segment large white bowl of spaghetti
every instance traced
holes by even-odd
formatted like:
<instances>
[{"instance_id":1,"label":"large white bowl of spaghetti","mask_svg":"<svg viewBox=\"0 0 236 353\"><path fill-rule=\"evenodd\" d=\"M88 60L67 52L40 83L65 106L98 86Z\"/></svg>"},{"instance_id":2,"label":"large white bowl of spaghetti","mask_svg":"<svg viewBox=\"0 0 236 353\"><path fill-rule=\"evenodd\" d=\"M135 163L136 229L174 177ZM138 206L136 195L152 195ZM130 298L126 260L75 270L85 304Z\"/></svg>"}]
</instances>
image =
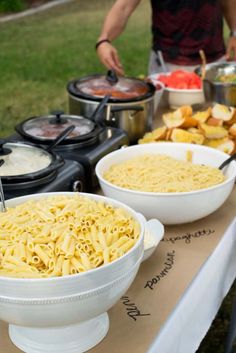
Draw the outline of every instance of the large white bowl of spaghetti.
<instances>
[{"instance_id":1,"label":"large white bowl of spaghetti","mask_svg":"<svg viewBox=\"0 0 236 353\"><path fill-rule=\"evenodd\" d=\"M204 146L182 143L159 142L158 143L130 146L108 154L99 161L96 167L96 173L101 187L105 195L125 203L148 218L157 218L164 224L181 224L196 221L214 212L226 201L233 188L236 175L236 161L231 162L222 172L217 169L223 161L227 159L228 155L220 151Z\"/></svg>"},{"instance_id":2,"label":"large white bowl of spaghetti","mask_svg":"<svg viewBox=\"0 0 236 353\"><path fill-rule=\"evenodd\" d=\"M102 196L90 194L64 192L29 195L6 201L7 211L0 213L0 319L9 323L9 333L12 341L24 352L49 352L65 353L84 352L98 343L108 333L109 321L106 311L114 305L127 290L137 274L140 264L150 253L145 253L144 230L152 231L154 225L159 242L163 234L163 227L156 219L146 223L145 218L121 202Z\"/></svg>"}]
</instances>

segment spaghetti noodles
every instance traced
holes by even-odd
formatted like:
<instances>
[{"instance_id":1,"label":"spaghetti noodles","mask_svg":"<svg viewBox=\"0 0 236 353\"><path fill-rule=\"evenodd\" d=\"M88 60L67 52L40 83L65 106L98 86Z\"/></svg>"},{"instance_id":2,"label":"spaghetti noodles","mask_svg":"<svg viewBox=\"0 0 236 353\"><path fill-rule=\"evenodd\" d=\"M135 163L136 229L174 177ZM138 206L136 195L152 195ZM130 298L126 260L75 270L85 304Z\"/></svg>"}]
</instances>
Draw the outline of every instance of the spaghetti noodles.
<instances>
[{"instance_id":1,"label":"spaghetti noodles","mask_svg":"<svg viewBox=\"0 0 236 353\"><path fill-rule=\"evenodd\" d=\"M216 168L204 165L194 164L190 161L186 161L178 160L168 156L159 154L150 154L148 155L142 155L112 166L105 172L103 176L105 180L117 186L128 189L147 192L173 193L176 192L187 192L207 188L222 183L225 179L225 178L222 172Z\"/></svg>"}]
</instances>

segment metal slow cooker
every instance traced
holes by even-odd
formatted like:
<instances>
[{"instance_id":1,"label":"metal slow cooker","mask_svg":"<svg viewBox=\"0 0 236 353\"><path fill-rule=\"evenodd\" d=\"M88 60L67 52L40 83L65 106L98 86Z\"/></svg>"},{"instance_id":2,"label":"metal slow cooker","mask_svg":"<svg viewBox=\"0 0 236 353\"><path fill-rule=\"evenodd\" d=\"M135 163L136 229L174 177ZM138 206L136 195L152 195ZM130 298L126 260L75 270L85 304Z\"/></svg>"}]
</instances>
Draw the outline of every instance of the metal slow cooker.
<instances>
[{"instance_id":1,"label":"metal slow cooker","mask_svg":"<svg viewBox=\"0 0 236 353\"><path fill-rule=\"evenodd\" d=\"M55 138L54 137L48 146L44 147L30 143L25 143L20 141L14 140L13 141L4 139L0 139L0 161L1 165L0 170L0 176L5 190L32 189L51 182L56 177L58 169L64 165L65 161L60 155L54 153L53 149L65 139L68 135L72 133L76 126L72 125L61 131Z\"/></svg>"},{"instance_id":2,"label":"metal slow cooker","mask_svg":"<svg viewBox=\"0 0 236 353\"><path fill-rule=\"evenodd\" d=\"M81 116L65 114L59 110L48 115L31 117L23 121L15 127L16 131L24 138L38 144L44 145L48 145L67 129L72 126L75 128L59 143L63 146L68 145L73 145L80 144L86 141L91 141L96 138L100 131L102 126L96 122L85 118Z\"/></svg>"},{"instance_id":3,"label":"metal slow cooker","mask_svg":"<svg viewBox=\"0 0 236 353\"><path fill-rule=\"evenodd\" d=\"M98 105L107 94L109 99L106 105L107 107L104 117L104 125L111 126L123 129L128 135L130 143L136 143L138 139L142 137L144 133L152 129L154 110L154 101L155 87L150 83L137 78L123 77L118 77L110 70L107 75L92 75L70 81L67 86L67 90L69 95L69 110L70 114L81 115L90 118Z\"/></svg>"},{"instance_id":4,"label":"metal slow cooker","mask_svg":"<svg viewBox=\"0 0 236 353\"><path fill-rule=\"evenodd\" d=\"M35 145L47 149L55 139L59 132L64 131L71 127L75 128L56 146L54 145L54 152L57 152L66 161L68 160L77 162L83 167L85 176L84 190L90 191L98 187L98 181L95 172L95 166L98 160L108 153L121 147L128 144L127 134L123 130L104 126L102 120L100 123L100 117L103 117L103 110L109 97L105 96L94 113L90 120L81 116L66 114L62 112L54 112L47 115L31 117L23 121L15 127L18 140L29 141ZM15 135L11 137L16 138Z\"/></svg>"},{"instance_id":5,"label":"metal slow cooker","mask_svg":"<svg viewBox=\"0 0 236 353\"><path fill-rule=\"evenodd\" d=\"M214 62L216 63L207 64L205 68L205 77L203 80L203 85L204 93L206 100L211 102L215 102L226 105L236 107L236 82L227 82L221 79L229 77L236 74L236 62ZM200 66L195 71L200 77L202 73L202 67Z\"/></svg>"},{"instance_id":6,"label":"metal slow cooker","mask_svg":"<svg viewBox=\"0 0 236 353\"><path fill-rule=\"evenodd\" d=\"M55 171L64 164L63 159L58 155L51 151L51 152L39 147L34 146L33 144L18 142L8 142L4 140L1 140L0 147L0 159L4 161L4 162L0 169L0 175L3 182L10 182L8 183L19 181L30 181L44 177Z\"/></svg>"}]
</instances>

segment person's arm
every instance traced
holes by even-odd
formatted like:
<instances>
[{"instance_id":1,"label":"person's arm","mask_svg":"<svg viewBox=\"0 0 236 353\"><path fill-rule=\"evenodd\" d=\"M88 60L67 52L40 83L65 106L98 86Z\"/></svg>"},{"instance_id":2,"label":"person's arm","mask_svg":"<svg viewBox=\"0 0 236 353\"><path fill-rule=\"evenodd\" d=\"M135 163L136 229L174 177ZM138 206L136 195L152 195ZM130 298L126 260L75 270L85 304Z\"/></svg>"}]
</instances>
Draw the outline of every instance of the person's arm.
<instances>
[{"instance_id":1,"label":"person's arm","mask_svg":"<svg viewBox=\"0 0 236 353\"><path fill-rule=\"evenodd\" d=\"M97 41L98 44L97 51L98 56L103 65L110 69L115 70L119 74L123 75L123 69L116 49L110 42L115 39L121 34L125 27L131 14L139 4L141 0L117 0L106 16L102 29L101 33ZM102 40L108 40L108 42ZM100 40L101 44L99 45Z\"/></svg>"},{"instance_id":2,"label":"person's arm","mask_svg":"<svg viewBox=\"0 0 236 353\"><path fill-rule=\"evenodd\" d=\"M224 17L230 29L231 33L230 37L229 38L227 46L226 59L231 59L236 60L236 0L221 0L221 4Z\"/></svg>"}]
</instances>

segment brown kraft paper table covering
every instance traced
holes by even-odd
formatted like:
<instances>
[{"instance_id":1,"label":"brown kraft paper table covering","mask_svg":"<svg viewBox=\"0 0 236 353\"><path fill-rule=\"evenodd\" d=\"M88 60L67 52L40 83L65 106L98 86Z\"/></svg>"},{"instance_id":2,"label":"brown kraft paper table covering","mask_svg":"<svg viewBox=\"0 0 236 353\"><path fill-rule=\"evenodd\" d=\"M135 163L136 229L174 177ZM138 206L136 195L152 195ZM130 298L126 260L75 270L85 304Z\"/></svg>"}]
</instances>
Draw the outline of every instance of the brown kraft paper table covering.
<instances>
[{"instance_id":1,"label":"brown kraft paper table covering","mask_svg":"<svg viewBox=\"0 0 236 353\"><path fill-rule=\"evenodd\" d=\"M125 295L121 298L115 306L109 310L110 327L107 335L101 343L89 351L92 353L124 353L129 352L142 353L146 352L159 331L194 278L203 264L212 253L222 238L226 230L235 217L236 203L236 187L235 186L232 194L223 206L213 214L201 220L191 223L183 225L165 227L165 236L152 256L142 264L136 277L132 285ZM8 336L8 325L0 320L0 353L16 353L21 351L12 344Z\"/></svg>"}]
</instances>

